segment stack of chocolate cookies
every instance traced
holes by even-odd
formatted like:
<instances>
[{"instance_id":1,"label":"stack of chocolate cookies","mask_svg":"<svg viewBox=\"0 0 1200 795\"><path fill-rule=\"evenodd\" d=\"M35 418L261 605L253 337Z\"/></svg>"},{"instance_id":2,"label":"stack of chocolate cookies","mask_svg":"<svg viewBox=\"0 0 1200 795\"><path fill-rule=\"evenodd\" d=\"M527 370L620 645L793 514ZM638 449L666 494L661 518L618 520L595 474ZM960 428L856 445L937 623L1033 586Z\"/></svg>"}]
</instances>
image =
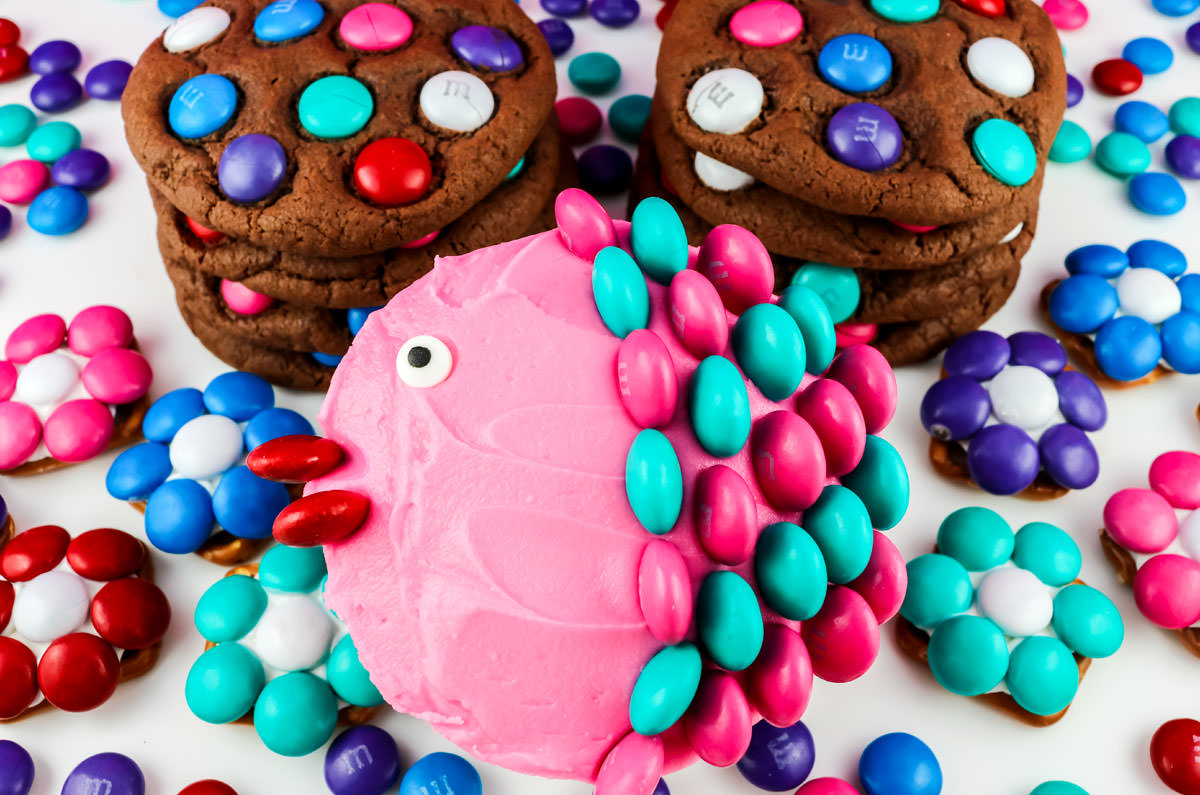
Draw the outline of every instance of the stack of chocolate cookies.
<instances>
[{"instance_id":1,"label":"stack of chocolate cookies","mask_svg":"<svg viewBox=\"0 0 1200 795\"><path fill-rule=\"evenodd\" d=\"M858 300L847 305L841 289L835 320L846 322L846 335L869 339L896 365L926 359L994 314L1011 294L1036 227L1038 200L1047 155L1065 110L1066 79L1058 36L1044 12L1030 0L928 0L900 3L883 0L867 2L694 0L668 22L659 59L655 105L643 141L633 200L656 194L674 202L695 241L716 224L734 223L752 230L774 254L784 284L808 261L854 270Z\"/></svg>"},{"instance_id":2,"label":"stack of chocolate cookies","mask_svg":"<svg viewBox=\"0 0 1200 795\"><path fill-rule=\"evenodd\" d=\"M361 3L356 0L212 0L180 18L146 50L133 71L122 103L127 139L146 175L157 214L160 249L184 319L203 344L230 365L295 388L323 389L367 314L430 269L435 258L495 244L553 226L553 196L575 178L569 147L561 146L552 111L556 87L553 59L539 30L511 0L413 0Z\"/></svg>"}]
</instances>

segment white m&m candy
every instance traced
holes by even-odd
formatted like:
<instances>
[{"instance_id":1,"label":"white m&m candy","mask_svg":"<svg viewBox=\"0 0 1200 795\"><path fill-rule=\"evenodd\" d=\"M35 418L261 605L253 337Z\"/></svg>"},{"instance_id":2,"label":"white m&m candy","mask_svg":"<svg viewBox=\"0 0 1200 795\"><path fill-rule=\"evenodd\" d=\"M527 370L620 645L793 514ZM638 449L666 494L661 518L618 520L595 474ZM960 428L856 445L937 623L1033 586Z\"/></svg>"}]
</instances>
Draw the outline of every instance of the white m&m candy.
<instances>
[{"instance_id":1,"label":"white m&m candy","mask_svg":"<svg viewBox=\"0 0 1200 795\"><path fill-rule=\"evenodd\" d=\"M432 76L421 89L419 101L421 110L428 120L438 126L457 132L470 132L489 122L495 108L495 99L489 88L479 77L463 71L445 71Z\"/></svg>"},{"instance_id":2,"label":"white m&m candy","mask_svg":"<svg viewBox=\"0 0 1200 795\"><path fill-rule=\"evenodd\" d=\"M992 403L993 414L1002 422L1014 425L1027 430L1042 428L1051 421L1058 406L1058 394L1053 382L1042 370L1026 365L1011 365L1000 372L986 387Z\"/></svg>"},{"instance_id":3,"label":"white m&m candy","mask_svg":"<svg viewBox=\"0 0 1200 795\"><path fill-rule=\"evenodd\" d=\"M1053 603L1046 586L1032 573L1023 569L1013 567L997 569L987 574L981 582L977 591L977 603L981 612L995 623L1007 634L1014 637L1024 637L1038 633L1049 625L1053 614Z\"/></svg>"},{"instance_id":4,"label":"white m&m candy","mask_svg":"<svg viewBox=\"0 0 1200 795\"><path fill-rule=\"evenodd\" d=\"M1141 267L1128 269L1118 277L1115 284L1120 307L1122 314L1138 316L1151 324L1159 324L1180 311L1182 301L1180 291L1172 279L1160 271L1152 268Z\"/></svg>"},{"instance_id":5,"label":"white m&m candy","mask_svg":"<svg viewBox=\"0 0 1200 795\"><path fill-rule=\"evenodd\" d=\"M694 162L694 167L696 175L704 185L713 190L724 192L730 192L744 189L753 184L754 178L748 174L700 152L696 152Z\"/></svg>"},{"instance_id":6,"label":"white m&m candy","mask_svg":"<svg viewBox=\"0 0 1200 795\"><path fill-rule=\"evenodd\" d=\"M725 68L709 72L696 81L689 94L687 102L688 113L694 122L705 131L724 134L734 134L742 131L760 115L765 96L763 87L757 77L747 71L735 68Z\"/></svg>"},{"instance_id":7,"label":"white m&m candy","mask_svg":"<svg viewBox=\"0 0 1200 795\"><path fill-rule=\"evenodd\" d=\"M192 10L181 16L166 29L163 35L163 46L168 52L177 53L195 48L214 40L226 30L230 23L230 15L223 9L211 6L204 6Z\"/></svg>"},{"instance_id":8,"label":"white m&m candy","mask_svg":"<svg viewBox=\"0 0 1200 795\"><path fill-rule=\"evenodd\" d=\"M90 596L84 581L73 572L61 571L50 571L39 575L23 585L17 594L13 606L12 619L15 630L27 640L37 643L47 643L76 630L88 617Z\"/></svg>"},{"instance_id":9,"label":"white m&m candy","mask_svg":"<svg viewBox=\"0 0 1200 795\"><path fill-rule=\"evenodd\" d=\"M312 599L305 595L280 595L270 603L255 629L254 645L259 657L268 665L284 672L307 670L322 663L329 651L333 633L333 627L329 615Z\"/></svg>"},{"instance_id":10,"label":"white m&m candy","mask_svg":"<svg viewBox=\"0 0 1200 795\"><path fill-rule=\"evenodd\" d=\"M978 40L969 47L966 58L967 67L972 77L985 87L999 94L1012 97L1022 97L1033 89L1035 78L1034 68L1028 56L1018 45L1004 38L990 37Z\"/></svg>"},{"instance_id":11,"label":"white m&m candy","mask_svg":"<svg viewBox=\"0 0 1200 795\"><path fill-rule=\"evenodd\" d=\"M170 461L175 472L179 475L200 480L210 479L228 470L240 460L243 450L242 430L232 419L220 415L210 414L196 417L182 426L172 440L169 451Z\"/></svg>"},{"instance_id":12,"label":"white m&m candy","mask_svg":"<svg viewBox=\"0 0 1200 795\"><path fill-rule=\"evenodd\" d=\"M1013 241L1023 232L1024 222L1020 222L1002 238L999 242L1000 245L1006 244Z\"/></svg>"},{"instance_id":13,"label":"white m&m candy","mask_svg":"<svg viewBox=\"0 0 1200 795\"><path fill-rule=\"evenodd\" d=\"M18 401L36 406L44 406L58 403L66 397L79 381L79 367L71 358L61 353L53 352L35 357L23 367L18 376L13 399Z\"/></svg>"}]
</instances>

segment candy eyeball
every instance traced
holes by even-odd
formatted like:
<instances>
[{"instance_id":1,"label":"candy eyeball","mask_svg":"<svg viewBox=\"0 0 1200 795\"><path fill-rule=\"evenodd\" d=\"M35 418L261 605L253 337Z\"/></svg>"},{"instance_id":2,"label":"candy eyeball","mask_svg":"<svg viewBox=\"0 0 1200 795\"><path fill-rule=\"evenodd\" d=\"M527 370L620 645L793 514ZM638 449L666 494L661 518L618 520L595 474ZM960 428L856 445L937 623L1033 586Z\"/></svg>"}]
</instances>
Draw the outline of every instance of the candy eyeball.
<instances>
[{"instance_id":1,"label":"candy eyeball","mask_svg":"<svg viewBox=\"0 0 1200 795\"><path fill-rule=\"evenodd\" d=\"M441 340L429 335L419 335L408 340L399 350L396 361L397 372L403 382L408 386L418 388L429 388L441 383L449 376L453 366L453 359L450 350Z\"/></svg>"}]
</instances>

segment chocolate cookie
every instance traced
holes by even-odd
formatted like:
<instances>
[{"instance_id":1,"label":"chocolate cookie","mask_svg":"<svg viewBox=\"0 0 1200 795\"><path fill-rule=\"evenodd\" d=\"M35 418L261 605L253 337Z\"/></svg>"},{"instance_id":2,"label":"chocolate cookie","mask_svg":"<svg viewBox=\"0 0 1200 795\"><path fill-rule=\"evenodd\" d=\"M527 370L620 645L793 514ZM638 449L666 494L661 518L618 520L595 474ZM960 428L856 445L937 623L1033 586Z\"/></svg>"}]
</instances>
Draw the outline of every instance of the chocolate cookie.
<instances>
[{"instance_id":1,"label":"chocolate cookie","mask_svg":"<svg viewBox=\"0 0 1200 795\"><path fill-rule=\"evenodd\" d=\"M552 56L538 28L510 0L405 0L402 9L397 5L338 0L304 6L255 0L214 0L202 8L225 11L229 23L202 30L183 16L144 52L133 72L122 100L129 147L155 189L202 226L263 246L322 256L359 256L416 241L450 223L499 185L518 163L549 118L556 87Z\"/></svg>"},{"instance_id":2,"label":"chocolate cookie","mask_svg":"<svg viewBox=\"0 0 1200 795\"><path fill-rule=\"evenodd\" d=\"M883 219L835 213L775 189L756 180L744 188L717 191L705 183L732 185L721 181L727 167L688 148L674 134L664 114L657 111L651 115L652 141L642 140L655 148L665 179L692 210L711 223L732 223L751 229L773 253L847 267L891 270L933 267L983 251L1020 233L1022 222L1036 215L1042 172L1018 191L1014 202L981 217L916 234ZM716 168L715 176L703 176Z\"/></svg>"},{"instance_id":3,"label":"chocolate cookie","mask_svg":"<svg viewBox=\"0 0 1200 795\"><path fill-rule=\"evenodd\" d=\"M552 206L546 221L539 224L558 190L578 184L575 163L569 147L560 146L553 123L544 130L526 156L525 168L461 217L448 224L435 241L415 248L398 248L357 258L314 257L265 248L227 237L207 242L196 235L183 215L159 194L153 193L157 212L159 245L165 259L195 272L242 282L247 288L282 300L305 305L344 308L379 305L428 270L436 256L448 256L503 242L553 225Z\"/></svg>"},{"instance_id":4,"label":"chocolate cookie","mask_svg":"<svg viewBox=\"0 0 1200 795\"><path fill-rule=\"evenodd\" d=\"M839 2L800 0L791 18L763 26L741 12L746 0L696 0L667 23L657 67L658 92L671 127L685 144L787 193L834 212L883 218L915 225L945 225L975 219L1013 203L1042 170L1065 109L1065 74L1059 38L1047 15L1031 0L1003 0L1004 12L994 18L954 2L890 3L882 0Z\"/></svg>"}]
</instances>

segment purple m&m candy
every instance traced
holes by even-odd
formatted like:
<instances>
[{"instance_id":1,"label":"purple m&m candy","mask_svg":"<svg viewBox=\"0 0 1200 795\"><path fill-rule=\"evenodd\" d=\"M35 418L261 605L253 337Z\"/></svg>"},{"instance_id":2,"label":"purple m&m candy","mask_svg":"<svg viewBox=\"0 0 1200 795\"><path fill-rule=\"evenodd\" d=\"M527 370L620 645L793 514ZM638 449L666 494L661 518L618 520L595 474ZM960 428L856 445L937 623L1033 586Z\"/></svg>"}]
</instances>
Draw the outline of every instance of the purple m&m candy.
<instances>
[{"instance_id":1,"label":"purple m&m candy","mask_svg":"<svg viewBox=\"0 0 1200 795\"><path fill-rule=\"evenodd\" d=\"M1072 107L1078 104L1082 99L1084 92L1084 88L1082 83L1079 79L1069 73L1067 76L1067 108Z\"/></svg>"},{"instance_id":2,"label":"purple m&m candy","mask_svg":"<svg viewBox=\"0 0 1200 795\"><path fill-rule=\"evenodd\" d=\"M50 177L56 184L68 186L81 190L93 190L103 185L109 177L110 169L108 160L101 153L88 149L77 149L66 154L53 164Z\"/></svg>"},{"instance_id":3,"label":"purple m&m candy","mask_svg":"<svg viewBox=\"0 0 1200 795\"><path fill-rule=\"evenodd\" d=\"M612 145L603 144L590 147L579 156L578 165L581 182L587 192L599 195L609 195L620 192L627 188L632 177L633 164L629 154L624 149Z\"/></svg>"},{"instance_id":4,"label":"purple m&m candy","mask_svg":"<svg viewBox=\"0 0 1200 795\"><path fill-rule=\"evenodd\" d=\"M115 101L120 99L127 83L133 67L126 61L116 59L103 62L91 68L85 76L84 87L90 97L103 100Z\"/></svg>"},{"instance_id":5,"label":"purple m&m candy","mask_svg":"<svg viewBox=\"0 0 1200 795\"><path fill-rule=\"evenodd\" d=\"M62 790L62 795L95 795L100 792L106 795L145 795L145 782L142 772L133 760L121 754L109 752L95 755L84 760L68 776Z\"/></svg>"},{"instance_id":6,"label":"purple m&m candy","mask_svg":"<svg viewBox=\"0 0 1200 795\"><path fill-rule=\"evenodd\" d=\"M218 167L218 181L223 192L232 200L247 203L257 202L271 195L280 185L286 172L287 160L282 147L273 137L263 134L249 134L238 137L227 146L221 156Z\"/></svg>"},{"instance_id":7,"label":"purple m&m candy","mask_svg":"<svg viewBox=\"0 0 1200 795\"><path fill-rule=\"evenodd\" d=\"M326 754L324 765L324 774L326 783L333 795L381 795L398 781L400 773L400 759L396 743L387 732L375 726L366 725L349 728L333 740Z\"/></svg>"},{"instance_id":8,"label":"purple m&m candy","mask_svg":"<svg viewBox=\"0 0 1200 795\"><path fill-rule=\"evenodd\" d=\"M965 335L954 342L947 350L943 364L948 376L961 375L979 381L991 379L1008 364L1011 353L1011 346L1006 338L994 332L979 330Z\"/></svg>"},{"instance_id":9,"label":"purple m&m candy","mask_svg":"<svg viewBox=\"0 0 1200 795\"><path fill-rule=\"evenodd\" d=\"M652 795L670 795L670 790L664 779L660 779Z\"/></svg>"},{"instance_id":10,"label":"purple m&m candy","mask_svg":"<svg viewBox=\"0 0 1200 795\"><path fill-rule=\"evenodd\" d=\"M587 4L587 0L540 0L540 4L546 12L559 17L572 17L582 14L586 10Z\"/></svg>"},{"instance_id":11,"label":"purple m&m candy","mask_svg":"<svg viewBox=\"0 0 1200 795\"><path fill-rule=\"evenodd\" d=\"M595 20L608 27L623 27L632 23L637 19L640 13L640 7L637 0L591 0L589 7L589 13Z\"/></svg>"},{"instance_id":12,"label":"purple m&m candy","mask_svg":"<svg viewBox=\"0 0 1200 795\"><path fill-rule=\"evenodd\" d=\"M1037 331L1023 331L1011 335L1008 339L1011 351L1010 356L1010 365L1026 365L1034 367L1050 376L1055 376L1066 368L1067 358L1065 350L1052 337Z\"/></svg>"},{"instance_id":13,"label":"purple m&m candy","mask_svg":"<svg viewBox=\"0 0 1200 795\"><path fill-rule=\"evenodd\" d=\"M7 206L0 205L0 239L5 238L11 229L12 223L12 215Z\"/></svg>"},{"instance_id":14,"label":"purple m&m candy","mask_svg":"<svg viewBox=\"0 0 1200 795\"><path fill-rule=\"evenodd\" d=\"M827 140L835 156L845 164L864 171L877 171L890 167L899 157L902 149L903 139L899 126L893 116L881 107L872 103L853 103L840 109L830 121L827 133Z\"/></svg>"},{"instance_id":15,"label":"purple m&m candy","mask_svg":"<svg viewBox=\"0 0 1200 795\"><path fill-rule=\"evenodd\" d=\"M920 419L926 430L933 436L941 441L968 439L985 426L991 411L991 403L987 390L978 382L965 376L949 376L934 383L923 397L920 409Z\"/></svg>"},{"instance_id":16,"label":"purple m&m candy","mask_svg":"<svg viewBox=\"0 0 1200 795\"><path fill-rule=\"evenodd\" d=\"M510 71L522 65L523 57L520 47L506 32L490 26L480 25L471 25L458 30L451 36L451 47L458 57L476 67L496 72Z\"/></svg>"},{"instance_id":17,"label":"purple m&m candy","mask_svg":"<svg viewBox=\"0 0 1200 795\"><path fill-rule=\"evenodd\" d=\"M1186 41L1189 48L1195 52L1200 53L1200 22L1196 22L1189 26L1186 32Z\"/></svg>"},{"instance_id":18,"label":"purple m&m candy","mask_svg":"<svg viewBox=\"0 0 1200 795\"><path fill-rule=\"evenodd\" d=\"M998 424L983 428L970 442L967 452L968 469L972 479L982 488L992 494L1003 495L1017 494L1033 483L1040 469L1038 445L1023 429L1007 424Z\"/></svg>"},{"instance_id":19,"label":"purple m&m candy","mask_svg":"<svg viewBox=\"0 0 1200 795\"><path fill-rule=\"evenodd\" d=\"M568 23L558 18L549 18L536 23L545 38L552 54L557 56L569 50L574 42L574 33Z\"/></svg>"},{"instance_id":20,"label":"purple m&m candy","mask_svg":"<svg viewBox=\"0 0 1200 795\"><path fill-rule=\"evenodd\" d=\"M1044 432L1038 442L1038 446L1042 464L1047 474L1056 482L1068 489L1083 489L1093 484L1099 475L1099 460L1095 449L1085 432L1074 425L1063 423L1051 427Z\"/></svg>"},{"instance_id":21,"label":"purple m&m candy","mask_svg":"<svg viewBox=\"0 0 1200 795\"><path fill-rule=\"evenodd\" d=\"M812 769L815 761L815 753L813 737L802 721L785 728L775 727L763 719L754 726L750 745L745 755L737 764L737 768L750 783L764 790L780 792L794 789L805 781Z\"/></svg>"},{"instance_id":22,"label":"purple m&m candy","mask_svg":"<svg viewBox=\"0 0 1200 795\"><path fill-rule=\"evenodd\" d=\"M43 75L66 73L70 72L79 66L81 59L81 53L77 46L71 42L63 40L52 40L44 43L35 48L29 55L28 66L33 73Z\"/></svg>"},{"instance_id":23,"label":"purple m&m candy","mask_svg":"<svg viewBox=\"0 0 1200 795\"><path fill-rule=\"evenodd\" d=\"M1177 135L1166 145L1166 155L1167 161L1173 171L1180 176L1191 179L1200 179L1200 138L1190 135Z\"/></svg>"},{"instance_id":24,"label":"purple m&m candy","mask_svg":"<svg viewBox=\"0 0 1200 795\"><path fill-rule=\"evenodd\" d=\"M0 740L0 795L28 795L32 787L35 771L33 760L26 750L15 742L8 740ZM5 512L0 506L0 516Z\"/></svg>"},{"instance_id":25,"label":"purple m&m candy","mask_svg":"<svg viewBox=\"0 0 1200 795\"><path fill-rule=\"evenodd\" d=\"M46 75L37 80L31 89L30 94L31 103L40 110L52 113L64 111L76 105L82 97L82 88L78 81L71 75L66 73L56 73Z\"/></svg>"},{"instance_id":26,"label":"purple m&m candy","mask_svg":"<svg viewBox=\"0 0 1200 795\"><path fill-rule=\"evenodd\" d=\"M1107 415L1106 404L1099 388L1092 379L1075 370L1065 370L1054 378L1059 400L1059 408L1066 420L1087 431L1099 430L1106 423Z\"/></svg>"}]
</instances>

